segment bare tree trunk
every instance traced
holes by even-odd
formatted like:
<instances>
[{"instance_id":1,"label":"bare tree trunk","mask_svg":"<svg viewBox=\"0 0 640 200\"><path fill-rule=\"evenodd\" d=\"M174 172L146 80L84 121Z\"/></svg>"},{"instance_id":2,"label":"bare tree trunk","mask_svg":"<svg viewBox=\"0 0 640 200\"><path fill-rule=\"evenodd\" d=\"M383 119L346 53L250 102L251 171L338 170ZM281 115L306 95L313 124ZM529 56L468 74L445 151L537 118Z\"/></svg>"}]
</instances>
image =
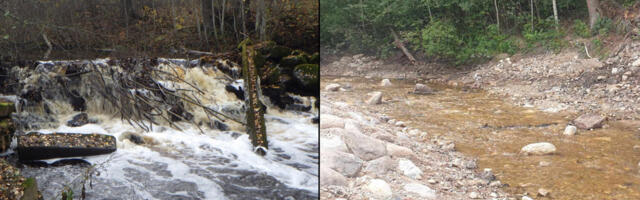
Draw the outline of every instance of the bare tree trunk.
<instances>
[{"instance_id":1,"label":"bare tree trunk","mask_svg":"<svg viewBox=\"0 0 640 200\"><path fill-rule=\"evenodd\" d=\"M556 0L552 0L554 15L554 17L556 25L556 29L558 29L559 22L558 18L557 9Z\"/></svg>"},{"instance_id":2,"label":"bare tree trunk","mask_svg":"<svg viewBox=\"0 0 640 200\"><path fill-rule=\"evenodd\" d=\"M224 24L226 8L226 0L222 0L221 8L220 25L220 31L223 37L224 37L225 34L224 29Z\"/></svg>"},{"instance_id":3,"label":"bare tree trunk","mask_svg":"<svg viewBox=\"0 0 640 200\"><path fill-rule=\"evenodd\" d=\"M214 35L215 39L216 39L220 38L218 37L218 33L216 25L215 14L215 8L213 2L211 5L212 14L211 16L211 20L210 24L211 23L213 27ZM210 1L215 1L213 0L212 0Z\"/></svg>"},{"instance_id":4,"label":"bare tree trunk","mask_svg":"<svg viewBox=\"0 0 640 200\"><path fill-rule=\"evenodd\" d=\"M405 55L410 61L414 66L415 64L416 66L417 62L411 53L407 50L403 44L402 40L400 40L400 39L393 29L390 29L392 34L394 38L394 43L397 47L401 49Z\"/></svg>"},{"instance_id":5,"label":"bare tree trunk","mask_svg":"<svg viewBox=\"0 0 640 200\"><path fill-rule=\"evenodd\" d=\"M242 12L240 13L242 17L242 25L243 39L246 39L248 36L246 24L246 22L248 19L248 17L246 13L249 13L245 11L245 7L249 7L244 5L250 0L243 1L241 0L238 1L241 1L241 10Z\"/></svg>"},{"instance_id":6,"label":"bare tree trunk","mask_svg":"<svg viewBox=\"0 0 640 200\"><path fill-rule=\"evenodd\" d=\"M600 15L599 10L600 12L600 7L599 0L587 0L588 11L589 15L589 20L590 28L593 29L595 24L597 21Z\"/></svg>"},{"instance_id":7,"label":"bare tree trunk","mask_svg":"<svg viewBox=\"0 0 640 200\"><path fill-rule=\"evenodd\" d=\"M530 0L531 17L531 29L533 32L534 28L534 7L533 0Z\"/></svg>"},{"instance_id":8,"label":"bare tree trunk","mask_svg":"<svg viewBox=\"0 0 640 200\"><path fill-rule=\"evenodd\" d=\"M494 4L496 13L497 27L499 31L500 29L500 23L499 12L497 4L497 0L494 0ZM555 3L555 0L554 1Z\"/></svg>"}]
</instances>

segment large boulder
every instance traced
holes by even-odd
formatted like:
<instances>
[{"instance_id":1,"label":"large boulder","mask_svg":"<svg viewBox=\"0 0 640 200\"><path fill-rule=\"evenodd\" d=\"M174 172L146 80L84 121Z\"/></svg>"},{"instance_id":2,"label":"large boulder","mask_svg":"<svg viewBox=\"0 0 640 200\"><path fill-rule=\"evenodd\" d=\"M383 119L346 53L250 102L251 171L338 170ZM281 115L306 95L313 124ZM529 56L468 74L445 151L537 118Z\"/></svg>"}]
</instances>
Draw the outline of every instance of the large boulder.
<instances>
[{"instance_id":1,"label":"large boulder","mask_svg":"<svg viewBox=\"0 0 640 200\"><path fill-rule=\"evenodd\" d=\"M583 114L577 118L573 121L576 126L577 127L581 129L588 129L601 128L606 118L601 116L597 114Z\"/></svg>"},{"instance_id":2,"label":"large boulder","mask_svg":"<svg viewBox=\"0 0 640 200\"><path fill-rule=\"evenodd\" d=\"M535 143L529 144L525 146L521 149L521 153L523 153L526 155L544 155L553 154L556 152L556 148L553 144L546 142L538 142L540 143Z\"/></svg>"},{"instance_id":3,"label":"large boulder","mask_svg":"<svg viewBox=\"0 0 640 200\"><path fill-rule=\"evenodd\" d=\"M298 85L298 91L293 90L294 93L300 94L304 96L315 96L319 95L319 69L318 64L302 64L296 66L293 71L293 75L296 80L299 84Z\"/></svg>"},{"instance_id":4,"label":"large boulder","mask_svg":"<svg viewBox=\"0 0 640 200\"><path fill-rule=\"evenodd\" d=\"M36 160L54 158L69 157L88 156L112 153L112 152L116 151L116 138L110 135L98 134L59 133L44 134L42 133L32 132L27 134L17 136L18 144L17 150L19 159L24 160Z\"/></svg>"},{"instance_id":5,"label":"large boulder","mask_svg":"<svg viewBox=\"0 0 640 200\"><path fill-rule=\"evenodd\" d=\"M369 136L365 135L358 131L351 130L344 134L344 140L350 150L356 155L362 159L367 161L375 159L383 156L387 154L386 146L384 142Z\"/></svg>"},{"instance_id":6,"label":"large boulder","mask_svg":"<svg viewBox=\"0 0 640 200\"><path fill-rule=\"evenodd\" d=\"M323 165L320 168L320 185L323 186L335 185L338 186L346 186L347 184L347 179L341 174L330 168Z\"/></svg>"},{"instance_id":7,"label":"large boulder","mask_svg":"<svg viewBox=\"0 0 640 200\"><path fill-rule=\"evenodd\" d=\"M365 173L377 175L382 175L395 168L395 164L392 159L388 156L384 156L377 159L372 160L366 163L362 171Z\"/></svg>"},{"instance_id":8,"label":"large boulder","mask_svg":"<svg viewBox=\"0 0 640 200\"><path fill-rule=\"evenodd\" d=\"M334 115L328 114L321 114L320 119L320 129L335 128L344 128L345 126L345 124L344 119Z\"/></svg>"},{"instance_id":9,"label":"large boulder","mask_svg":"<svg viewBox=\"0 0 640 200\"><path fill-rule=\"evenodd\" d=\"M339 173L347 177L354 177L360 170L364 162L359 158L352 154L336 151L325 151L321 157L321 162L323 167L327 167L334 170Z\"/></svg>"}]
</instances>

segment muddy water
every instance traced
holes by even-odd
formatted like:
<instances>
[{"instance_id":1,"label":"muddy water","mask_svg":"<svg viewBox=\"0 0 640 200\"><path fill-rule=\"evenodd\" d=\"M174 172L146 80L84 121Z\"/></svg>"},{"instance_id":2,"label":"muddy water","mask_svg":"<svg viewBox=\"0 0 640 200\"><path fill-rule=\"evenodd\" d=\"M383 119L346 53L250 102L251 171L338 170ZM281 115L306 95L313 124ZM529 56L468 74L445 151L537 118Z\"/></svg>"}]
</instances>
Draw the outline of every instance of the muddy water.
<instances>
[{"instance_id":1,"label":"muddy water","mask_svg":"<svg viewBox=\"0 0 640 200\"><path fill-rule=\"evenodd\" d=\"M468 155L478 158L479 170L490 167L501 182L510 185L504 190L517 195L527 194L537 199L640 199L640 170L638 166L640 159L640 150L634 150L633 145L640 145L639 130L611 121L606 128L592 131L580 130L576 136L563 136L562 132L567 123L576 117L576 113L547 113L531 108L518 107L504 101L502 97L491 95L483 91L469 91L430 84L437 92L433 95L410 95L416 81L392 80L393 86L385 88L379 86L380 79L347 78L323 77L322 88L329 82L353 87L348 92L330 92L326 95L335 100L361 106L365 109L387 115L392 118L406 122L409 126L428 132L429 136L445 138L455 142L457 150ZM535 142L552 142L557 148L557 154L545 156L526 156L517 154L523 146ZM383 91L383 104L374 106L366 106L362 103L371 91ZM535 197L539 188L544 188L551 191L550 197ZM430 138L423 141L430 142Z\"/></svg>"}]
</instances>

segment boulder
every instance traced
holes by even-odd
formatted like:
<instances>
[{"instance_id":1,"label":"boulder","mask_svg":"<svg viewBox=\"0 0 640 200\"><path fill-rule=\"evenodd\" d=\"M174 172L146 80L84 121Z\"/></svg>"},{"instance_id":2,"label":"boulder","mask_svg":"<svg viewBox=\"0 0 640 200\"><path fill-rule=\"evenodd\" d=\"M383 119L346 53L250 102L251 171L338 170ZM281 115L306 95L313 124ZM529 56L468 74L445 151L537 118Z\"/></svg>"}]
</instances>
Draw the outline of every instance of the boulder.
<instances>
[{"instance_id":1,"label":"boulder","mask_svg":"<svg viewBox=\"0 0 640 200\"><path fill-rule=\"evenodd\" d=\"M347 177L354 177L360 170L364 162L359 158L352 154L336 151L325 151L321 157L321 162L323 167L327 167L334 170L339 173Z\"/></svg>"},{"instance_id":2,"label":"boulder","mask_svg":"<svg viewBox=\"0 0 640 200\"><path fill-rule=\"evenodd\" d=\"M323 134L320 138L321 146L322 151L338 151L348 153L349 151L346 145L343 140L339 136L335 135L331 135L325 136ZM325 130L327 129L322 129Z\"/></svg>"},{"instance_id":3,"label":"boulder","mask_svg":"<svg viewBox=\"0 0 640 200\"><path fill-rule=\"evenodd\" d=\"M347 184L347 178L345 177L341 174L330 168L323 165L320 168L320 185L323 186L335 185L338 186L346 186Z\"/></svg>"},{"instance_id":4,"label":"boulder","mask_svg":"<svg viewBox=\"0 0 640 200\"><path fill-rule=\"evenodd\" d=\"M410 177L414 179L421 179L421 175L423 174L422 170L415 165L412 161L405 159L399 159L398 164L398 168L402 171L404 175Z\"/></svg>"},{"instance_id":5,"label":"boulder","mask_svg":"<svg viewBox=\"0 0 640 200\"><path fill-rule=\"evenodd\" d=\"M382 92L376 91L378 92L374 92L370 93L370 98L365 102L370 105L380 104L382 101Z\"/></svg>"},{"instance_id":6,"label":"boulder","mask_svg":"<svg viewBox=\"0 0 640 200\"><path fill-rule=\"evenodd\" d=\"M305 96L315 96L319 95L319 64L302 64L295 66L293 72L293 76L298 84L298 90L293 90L294 93L299 94Z\"/></svg>"},{"instance_id":7,"label":"boulder","mask_svg":"<svg viewBox=\"0 0 640 200\"><path fill-rule=\"evenodd\" d=\"M596 114L583 114L577 118L573 121L577 128L586 129L601 128L603 124L603 123L606 118Z\"/></svg>"},{"instance_id":8,"label":"boulder","mask_svg":"<svg viewBox=\"0 0 640 200\"><path fill-rule=\"evenodd\" d=\"M403 188L405 191L420 195L418 196L424 199L435 199L437 198L436 191L432 189L427 186L421 184L415 183L411 183L404 185Z\"/></svg>"},{"instance_id":9,"label":"boulder","mask_svg":"<svg viewBox=\"0 0 640 200\"><path fill-rule=\"evenodd\" d=\"M54 158L88 156L112 153L112 152L116 151L116 138L110 135L98 134L59 133L44 134L42 133L32 132L27 134L17 136L18 145L17 148L18 156L20 160L36 160Z\"/></svg>"},{"instance_id":10,"label":"boulder","mask_svg":"<svg viewBox=\"0 0 640 200\"><path fill-rule=\"evenodd\" d=\"M386 147L387 149L388 154L392 156L392 157L399 158L403 157L406 158L411 158L415 156L415 154L411 149L397 145L392 143L388 143Z\"/></svg>"},{"instance_id":11,"label":"boulder","mask_svg":"<svg viewBox=\"0 0 640 200\"><path fill-rule=\"evenodd\" d=\"M366 163L362 171L365 173L376 175L382 175L395 168L395 164L392 159L388 156L384 156L370 161Z\"/></svg>"},{"instance_id":12,"label":"boulder","mask_svg":"<svg viewBox=\"0 0 640 200\"><path fill-rule=\"evenodd\" d=\"M384 79L382 80L380 85L384 87L387 87L392 85L389 79Z\"/></svg>"},{"instance_id":13,"label":"boulder","mask_svg":"<svg viewBox=\"0 0 640 200\"><path fill-rule=\"evenodd\" d=\"M365 189L369 192L370 196L371 199L382 200L391 200L393 195L392 189L386 181L379 179L371 179L365 187Z\"/></svg>"},{"instance_id":14,"label":"boulder","mask_svg":"<svg viewBox=\"0 0 640 200\"><path fill-rule=\"evenodd\" d=\"M350 150L356 155L362 159L367 161L375 159L383 156L387 154L386 146L384 142L369 136L363 134L358 131L351 131L344 134L344 140Z\"/></svg>"},{"instance_id":15,"label":"boulder","mask_svg":"<svg viewBox=\"0 0 640 200\"><path fill-rule=\"evenodd\" d=\"M345 123L343 118L338 117L334 115L328 114L321 114L320 119L320 129L335 128L343 128L345 127Z\"/></svg>"},{"instance_id":16,"label":"boulder","mask_svg":"<svg viewBox=\"0 0 640 200\"><path fill-rule=\"evenodd\" d=\"M416 94L432 94L433 92L433 90L429 87L427 85L421 84L416 84L413 93Z\"/></svg>"},{"instance_id":17,"label":"boulder","mask_svg":"<svg viewBox=\"0 0 640 200\"><path fill-rule=\"evenodd\" d=\"M330 91L338 91L340 89L340 85L335 83L331 84L330 84L326 86L325 85L325 90Z\"/></svg>"},{"instance_id":18,"label":"boulder","mask_svg":"<svg viewBox=\"0 0 640 200\"><path fill-rule=\"evenodd\" d=\"M552 154L556 152L556 148L553 144L546 142L538 142L540 143L535 143L529 144L525 146L521 149L521 153L523 153L527 155L545 155Z\"/></svg>"}]
</instances>

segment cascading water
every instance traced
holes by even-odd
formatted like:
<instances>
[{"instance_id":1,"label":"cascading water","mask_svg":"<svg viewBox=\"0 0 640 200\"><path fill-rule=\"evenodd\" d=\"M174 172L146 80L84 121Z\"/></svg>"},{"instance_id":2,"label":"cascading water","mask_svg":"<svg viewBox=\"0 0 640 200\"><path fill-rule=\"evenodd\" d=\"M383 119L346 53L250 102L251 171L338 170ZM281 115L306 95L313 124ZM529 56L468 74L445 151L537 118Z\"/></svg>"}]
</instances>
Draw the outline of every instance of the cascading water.
<instances>
[{"instance_id":1,"label":"cascading water","mask_svg":"<svg viewBox=\"0 0 640 200\"><path fill-rule=\"evenodd\" d=\"M117 151L110 154L78 158L91 164L80 164L68 165L60 164L62 159L48 159L45 167L26 165L21 169L24 177L35 177L45 199L59 199L65 185L74 191L74 198L80 198L84 186L86 199L314 199L318 197L318 126L311 121L319 115L316 107L306 112L279 109L271 106L268 98L263 100L267 106L266 123L270 151L264 157L256 154L242 124L244 104L228 87L238 88L242 82L234 79L236 67L221 60L208 64L185 60L161 58L137 62L102 59L87 61L39 61L32 67L15 67L9 71L11 77L15 77L17 110L13 117L19 129L17 135L33 131L44 133L63 132L74 133L98 133L111 135L117 138ZM90 123L76 127L68 126L67 121L80 112L88 113ZM314 98L291 95L298 103L313 107ZM15 151L15 141L12 148L6 155Z\"/></svg>"}]
</instances>

